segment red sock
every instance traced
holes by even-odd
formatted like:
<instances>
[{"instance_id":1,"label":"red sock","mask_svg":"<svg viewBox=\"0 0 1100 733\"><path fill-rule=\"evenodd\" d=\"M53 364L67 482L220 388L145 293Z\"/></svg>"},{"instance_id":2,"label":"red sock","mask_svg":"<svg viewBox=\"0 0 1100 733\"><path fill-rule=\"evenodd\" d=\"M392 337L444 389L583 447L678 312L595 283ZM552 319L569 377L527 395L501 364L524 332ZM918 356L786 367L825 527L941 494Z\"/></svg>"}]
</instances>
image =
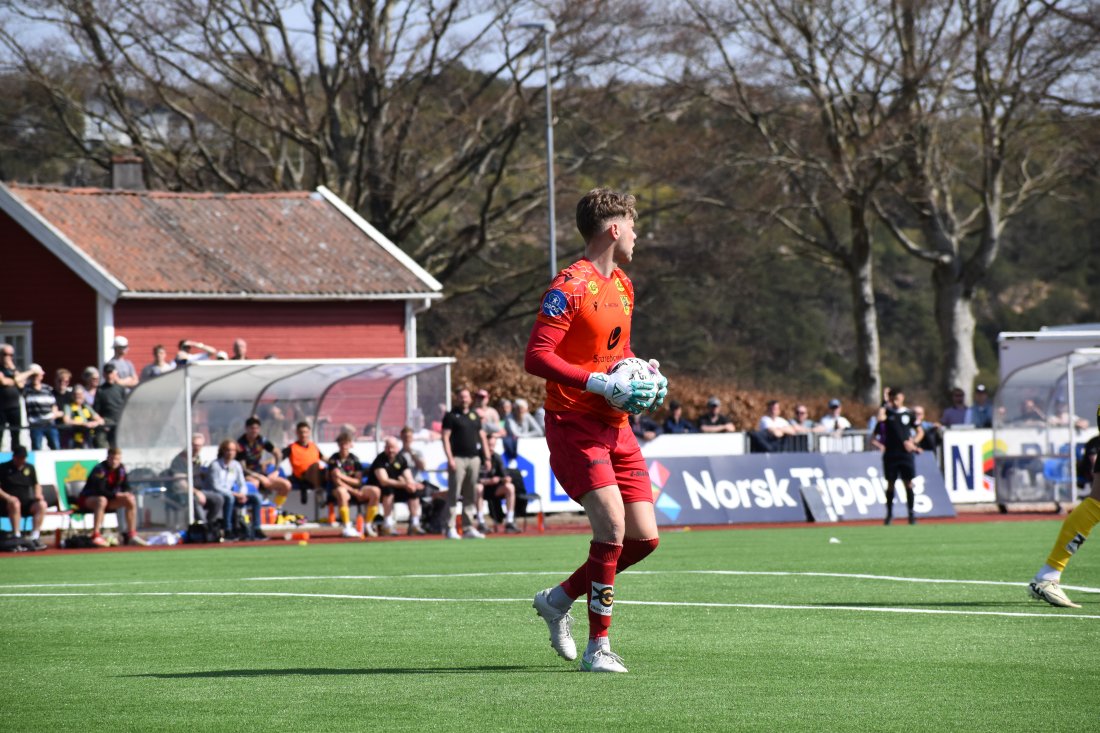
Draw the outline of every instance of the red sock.
<instances>
[{"instance_id":1,"label":"red sock","mask_svg":"<svg viewBox=\"0 0 1100 733\"><path fill-rule=\"evenodd\" d=\"M561 583L561 587L569 597L574 600L587 593L587 560L567 579Z\"/></svg>"},{"instance_id":2,"label":"red sock","mask_svg":"<svg viewBox=\"0 0 1100 733\"><path fill-rule=\"evenodd\" d=\"M651 539L639 539L625 538L623 548L618 560L615 573L619 573L636 564L653 552L657 547L660 539L655 537Z\"/></svg>"},{"instance_id":3,"label":"red sock","mask_svg":"<svg viewBox=\"0 0 1100 733\"><path fill-rule=\"evenodd\" d=\"M623 545L592 541L590 548L590 554L586 564L588 587L588 613L591 639L607 636L611 622L614 597L614 584L616 563L623 549Z\"/></svg>"}]
</instances>

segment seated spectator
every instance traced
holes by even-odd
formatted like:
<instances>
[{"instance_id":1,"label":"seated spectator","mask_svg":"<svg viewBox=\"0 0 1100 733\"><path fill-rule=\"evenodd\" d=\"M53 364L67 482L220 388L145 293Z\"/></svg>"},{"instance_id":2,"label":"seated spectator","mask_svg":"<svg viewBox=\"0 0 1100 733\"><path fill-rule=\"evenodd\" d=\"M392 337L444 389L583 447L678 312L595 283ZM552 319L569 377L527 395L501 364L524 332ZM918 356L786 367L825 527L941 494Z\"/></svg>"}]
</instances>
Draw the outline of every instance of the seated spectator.
<instances>
[{"instance_id":1,"label":"seated spectator","mask_svg":"<svg viewBox=\"0 0 1100 733\"><path fill-rule=\"evenodd\" d=\"M318 447L311 439L311 429L308 423L303 421L296 425L297 440L289 445L283 450L283 454L289 461L293 477L300 482L316 491L320 491L324 487L326 465L323 461Z\"/></svg>"},{"instance_id":2,"label":"seated spectator","mask_svg":"<svg viewBox=\"0 0 1100 733\"><path fill-rule=\"evenodd\" d=\"M122 450L116 447L108 450L107 459L96 466L91 472L77 501L77 507L81 511L93 514L93 523L92 544L99 547L105 547L109 544L101 535L102 522L107 510L115 511L124 510L128 544L143 545L149 544L136 533L136 498L129 485L126 469L122 462Z\"/></svg>"},{"instance_id":3,"label":"seated spectator","mask_svg":"<svg viewBox=\"0 0 1100 733\"><path fill-rule=\"evenodd\" d=\"M841 415L842 404L839 399L834 398L829 401L828 406L828 411L814 428L814 432L825 433L835 433L850 429L852 427L849 420Z\"/></svg>"},{"instance_id":4,"label":"seated spectator","mask_svg":"<svg viewBox=\"0 0 1100 733\"><path fill-rule=\"evenodd\" d=\"M529 405L527 400L523 398L518 398L513 402L514 412L507 422L507 428L509 433L517 438L544 437L544 432L542 427L529 410Z\"/></svg>"},{"instance_id":5,"label":"seated spectator","mask_svg":"<svg viewBox=\"0 0 1100 733\"><path fill-rule=\"evenodd\" d=\"M23 393L28 424L30 431L31 449L37 451L41 449L44 440L51 450L58 450L60 446L60 437L56 422L64 415L57 404L52 388L44 382L44 371L40 365L31 363L30 370L32 374L30 380L24 388Z\"/></svg>"},{"instance_id":6,"label":"seated spectator","mask_svg":"<svg viewBox=\"0 0 1100 733\"><path fill-rule=\"evenodd\" d=\"M970 406L965 422L979 428L991 428L993 415L992 406L989 402L989 395L986 387L983 383L976 386L974 396L974 403Z\"/></svg>"},{"instance_id":7,"label":"seated spectator","mask_svg":"<svg viewBox=\"0 0 1100 733\"><path fill-rule=\"evenodd\" d=\"M913 409L915 425L923 431L921 439L917 442L917 446L922 450L936 451L941 441L943 427L941 424L926 420L925 409L922 405L915 405Z\"/></svg>"},{"instance_id":8,"label":"seated spectator","mask_svg":"<svg viewBox=\"0 0 1100 733\"><path fill-rule=\"evenodd\" d=\"M207 468L204 490L207 495L217 494L221 496L224 502L224 522L227 539L244 539L250 541L266 538L259 531L261 501L258 494L249 492L241 464L236 460L237 450L237 443L231 439L225 439L219 444L217 457ZM241 523L242 529L238 532L234 519L236 508L246 506L250 509L251 521Z\"/></svg>"},{"instance_id":9,"label":"seated spectator","mask_svg":"<svg viewBox=\"0 0 1100 733\"><path fill-rule=\"evenodd\" d=\"M74 448L90 448L107 441L99 437L99 430L104 424L103 418L90 406L86 402L86 392L84 387L78 384L73 389L73 401L64 405L62 423L68 433L68 443Z\"/></svg>"},{"instance_id":10,"label":"seated spectator","mask_svg":"<svg viewBox=\"0 0 1100 733\"><path fill-rule=\"evenodd\" d=\"M20 372L15 365L14 358L15 354L14 347L7 343L0 343L0 442L2 442L4 428L8 429L10 436L10 449L13 450L20 445L20 434L22 427L22 417L21 394L32 374L30 370Z\"/></svg>"},{"instance_id":11,"label":"seated spectator","mask_svg":"<svg viewBox=\"0 0 1100 733\"><path fill-rule=\"evenodd\" d=\"M278 474L278 465L282 459L282 453L278 447L262 435L261 430L262 423L258 417L252 416L245 421L245 433L238 438L238 455L247 480L253 483L262 492L273 493L273 502L280 513L292 487L290 481ZM273 460L264 461L265 452L271 455Z\"/></svg>"},{"instance_id":12,"label":"seated spectator","mask_svg":"<svg viewBox=\"0 0 1100 733\"><path fill-rule=\"evenodd\" d=\"M515 524L516 488L505 468L502 458L496 451L497 438L493 435L487 435L490 460L488 464L483 463L479 476L477 501L479 520L483 525L481 510L483 500L491 504L495 502L498 507L501 499L505 501L504 528L505 533L519 533L523 532ZM479 531L485 533L484 527L479 527ZM490 514L495 516L492 510Z\"/></svg>"},{"instance_id":13,"label":"seated spectator","mask_svg":"<svg viewBox=\"0 0 1100 733\"><path fill-rule=\"evenodd\" d=\"M669 401L669 414L666 418L662 427L663 433L676 434L694 433L698 431L694 424L683 416L682 404L676 400Z\"/></svg>"},{"instance_id":14,"label":"seated spectator","mask_svg":"<svg viewBox=\"0 0 1100 733\"><path fill-rule=\"evenodd\" d=\"M767 411L761 418L758 425L758 430L770 434L773 438L780 439L786 436L795 435L800 432L800 426L796 427L787 420L781 416L781 404L776 400L772 400L767 403Z\"/></svg>"},{"instance_id":15,"label":"seated spectator","mask_svg":"<svg viewBox=\"0 0 1100 733\"><path fill-rule=\"evenodd\" d=\"M1077 464L1077 484L1079 489L1084 489L1091 486L1095 475L1097 458L1100 453L1100 435L1096 435L1086 442L1082 455ZM1099 498L1094 495L1091 496L1095 499Z\"/></svg>"},{"instance_id":16,"label":"seated spectator","mask_svg":"<svg viewBox=\"0 0 1100 733\"><path fill-rule=\"evenodd\" d=\"M140 381L144 382L154 377L163 375L175 369L177 365L175 361L171 361L167 359L167 349L161 344L156 344L153 349L153 363L146 365L142 370L140 377Z\"/></svg>"},{"instance_id":17,"label":"seated spectator","mask_svg":"<svg viewBox=\"0 0 1100 733\"><path fill-rule=\"evenodd\" d=\"M400 455L400 442L394 436L387 436L384 441L384 449L373 461L368 472L368 483L380 489L382 497L383 525L382 535L392 536L397 534L393 508L395 501L407 503L410 515L410 525L408 533L412 535L421 535L426 533L421 524L420 496L424 486L414 479L411 468Z\"/></svg>"},{"instance_id":18,"label":"seated spectator","mask_svg":"<svg viewBox=\"0 0 1100 733\"><path fill-rule=\"evenodd\" d=\"M809 417L809 411L806 405L802 404L795 405L794 413L795 417L791 422L793 428L800 433L814 432L815 424L813 420Z\"/></svg>"},{"instance_id":19,"label":"seated spectator","mask_svg":"<svg viewBox=\"0 0 1100 733\"><path fill-rule=\"evenodd\" d=\"M1088 421L1078 416L1070 414L1067 400L1059 399L1055 402L1053 412L1048 418L1048 424L1052 426L1064 427L1071 425L1078 430L1083 430L1089 427Z\"/></svg>"},{"instance_id":20,"label":"seated spectator","mask_svg":"<svg viewBox=\"0 0 1100 733\"><path fill-rule=\"evenodd\" d=\"M442 532L448 515L447 506L447 492L431 481L422 452L412 445L417 433L409 426L404 426L400 432L400 438L402 443L400 455L412 472L414 480L422 486L423 499L421 508L422 526L426 528L436 525L438 532Z\"/></svg>"},{"instance_id":21,"label":"seated spectator","mask_svg":"<svg viewBox=\"0 0 1100 733\"><path fill-rule=\"evenodd\" d=\"M703 433L731 432L735 432L735 426L732 420L727 416L720 413L721 402L717 396L711 396L707 401L706 405L707 411L699 418L698 423L699 431Z\"/></svg>"},{"instance_id":22,"label":"seated spectator","mask_svg":"<svg viewBox=\"0 0 1100 733\"><path fill-rule=\"evenodd\" d=\"M489 404L490 396L489 392L485 389L479 389L476 394L474 403L475 411L481 420L482 428L487 435L494 435L501 439L507 434L503 423L497 410Z\"/></svg>"},{"instance_id":23,"label":"seated spectator","mask_svg":"<svg viewBox=\"0 0 1100 733\"><path fill-rule=\"evenodd\" d=\"M138 375L132 362L125 357L130 344L125 336L116 336L112 345L114 356L105 363L113 366L118 376L118 383L127 393L138 385Z\"/></svg>"},{"instance_id":24,"label":"seated spectator","mask_svg":"<svg viewBox=\"0 0 1100 733\"><path fill-rule=\"evenodd\" d=\"M1017 423L1021 423L1034 425L1045 424L1047 421L1047 416L1039 407L1033 399L1025 399L1021 406L1020 412L1012 421Z\"/></svg>"},{"instance_id":25,"label":"seated spectator","mask_svg":"<svg viewBox=\"0 0 1100 733\"><path fill-rule=\"evenodd\" d=\"M183 366L190 363L215 357L218 351L213 347L200 342L192 341L187 339L183 339L179 341L177 353L175 357L175 362L177 366ZM197 349L203 353L196 354L191 352L192 349Z\"/></svg>"},{"instance_id":26,"label":"seated spectator","mask_svg":"<svg viewBox=\"0 0 1100 733\"><path fill-rule=\"evenodd\" d=\"M234 340L232 347L232 353L231 360L243 360L247 359L247 342L242 338L238 338Z\"/></svg>"},{"instance_id":27,"label":"seated spectator","mask_svg":"<svg viewBox=\"0 0 1100 733\"><path fill-rule=\"evenodd\" d=\"M967 424L968 410L965 393L960 387L954 387L951 393L951 405L944 410L941 417L941 421L944 426L948 428Z\"/></svg>"},{"instance_id":28,"label":"seated spectator","mask_svg":"<svg viewBox=\"0 0 1100 733\"><path fill-rule=\"evenodd\" d=\"M381 494L379 487L363 484L364 474L361 461L351 450L354 438L350 432L341 432L335 439L339 450L328 458L329 479L332 487L331 496L338 509L342 529L340 534L344 537L359 537L360 535L351 524L349 502L354 501L367 507L365 526L366 534L373 537L378 535L372 523L378 511Z\"/></svg>"},{"instance_id":29,"label":"seated spectator","mask_svg":"<svg viewBox=\"0 0 1100 733\"><path fill-rule=\"evenodd\" d=\"M33 526L29 541L30 546L35 550L45 550L46 546L40 539L41 528L47 508L34 466L26 462L27 448L21 445L14 446L12 460L0 464L0 506L6 513L12 526L12 531L15 538L22 537L22 517L28 515L33 516Z\"/></svg>"},{"instance_id":30,"label":"seated spectator","mask_svg":"<svg viewBox=\"0 0 1100 733\"><path fill-rule=\"evenodd\" d=\"M661 430L660 426L647 414L629 414L628 419L632 431L639 442L647 442L652 440L660 434Z\"/></svg>"},{"instance_id":31,"label":"seated spectator","mask_svg":"<svg viewBox=\"0 0 1100 733\"><path fill-rule=\"evenodd\" d=\"M100 382L100 371L94 366L88 366L82 371L81 383L85 389L86 399L89 404L94 404L95 399Z\"/></svg>"},{"instance_id":32,"label":"seated spectator","mask_svg":"<svg viewBox=\"0 0 1100 733\"><path fill-rule=\"evenodd\" d=\"M105 429L102 434L110 447L114 447L116 443L117 428L125 405L127 394L125 389L119 382L118 372L113 364L107 363L103 369L104 383L98 388L94 402L94 409L104 421Z\"/></svg>"},{"instance_id":33,"label":"seated spectator","mask_svg":"<svg viewBox=\"0 0 1100 733\"><path fill-rule=\"evenodd\" d=\"M205 445L205 436L201 433L193 433L191 440L191 462L193 505L193 510L196 522L212 524L221 522L224 515L225 496L215 493L207 494L202 488L206 483L206 468L200 455ZM183 450L173 458L168 472L172 479L172 489L177 496L187 496L187 482L188 460L187 451Z\"/></svg>"},{"instance_id":34,"label":"seated spectator","mask_svg":"<svg viewBox=\"0 0 1100 733\"><path fill-rule=\"evenodd\" d=\"M68 369L60 368L55 371L55 382L53 388L55 398L59 407L63 407L66 404L72 401L73 386L72 385L72 374Z\"/></svg>"}]
</instances>

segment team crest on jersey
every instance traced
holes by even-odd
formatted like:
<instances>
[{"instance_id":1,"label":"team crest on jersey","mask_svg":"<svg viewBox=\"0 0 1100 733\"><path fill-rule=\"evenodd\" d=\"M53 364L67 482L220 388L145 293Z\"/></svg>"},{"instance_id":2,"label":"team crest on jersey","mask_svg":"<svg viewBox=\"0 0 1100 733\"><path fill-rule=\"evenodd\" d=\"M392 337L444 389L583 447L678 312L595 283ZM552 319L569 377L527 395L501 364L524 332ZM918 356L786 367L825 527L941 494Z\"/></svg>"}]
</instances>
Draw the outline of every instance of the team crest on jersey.
<instances>
[{"instance_id":1,"label":"team crest on jersey","mask_svg":"<svg viewBox=\"0 0 1100 733\"><path fill-rule=\"evenodd\" d=\"M623 311L625 315L630 315L630 302L628 297L624 295L620 295L620 299L623 307Z\"/></svg>"},{"instance_id":2,"label":"team crest on jersey","mask_svg":"<svg viewBox=\"0 0 1100 733\"><path fill-rule=\"evenodd\" d=\"M545 316L556 318L563 315L567 307L567 299L564 293L557 289L547 292L542 303L541 311Z\"/></svg>"},{"instance_id":3,"label":"team crest on jersey","mask_svg":"<svg viewBox=\"0 0 1100 733\"><path fill-rule=\"evenodd\" d=\"M588 281L587 285L589 292L593 294L593 295L598 294L599 290L598 284L592 281Z\"/></svg>"},{"instance_id":4,"label":"team crest on jersey","mask_svg":"<svg viewBox=\"0 0 1100 733\"><path fill-rule=\"evenodd\" d=\"M607 585L595 582L591 582L591 599L589 605L590 610L599 615L608 616L612 615L612 611L614 599L614 589L613 585Z\"/></svg>"},{"instance_id":5,"label":"team crest on jersey","mask_svg":"<svg viewBox=\"0 0 1100 733\"><path fill-rule=\"evenodd\" d=\"M625 292L625 287L619 278L615 278L615 286L619 292Z\"/></svg>"}]
</instances>

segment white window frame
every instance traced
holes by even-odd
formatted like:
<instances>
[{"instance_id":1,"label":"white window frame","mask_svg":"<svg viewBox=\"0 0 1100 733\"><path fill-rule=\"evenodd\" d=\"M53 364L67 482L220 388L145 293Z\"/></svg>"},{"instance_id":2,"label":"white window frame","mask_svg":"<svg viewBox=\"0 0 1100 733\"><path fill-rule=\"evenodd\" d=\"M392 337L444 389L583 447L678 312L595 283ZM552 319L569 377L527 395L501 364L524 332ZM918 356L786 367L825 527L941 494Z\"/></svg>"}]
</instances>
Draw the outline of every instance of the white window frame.
<instances>
[{"instance_id":1,"label":"white window frame","mask_svg":"<svg viewBox=\"0 0 1100 733\"><path fill-rule=\"evenodd\" d=\"M18 370L22 371L27 369L34 360L33 355L33 321L0 321L0 342L11 344L15 351L15 364Z\"/></svg>"}]
</instances>

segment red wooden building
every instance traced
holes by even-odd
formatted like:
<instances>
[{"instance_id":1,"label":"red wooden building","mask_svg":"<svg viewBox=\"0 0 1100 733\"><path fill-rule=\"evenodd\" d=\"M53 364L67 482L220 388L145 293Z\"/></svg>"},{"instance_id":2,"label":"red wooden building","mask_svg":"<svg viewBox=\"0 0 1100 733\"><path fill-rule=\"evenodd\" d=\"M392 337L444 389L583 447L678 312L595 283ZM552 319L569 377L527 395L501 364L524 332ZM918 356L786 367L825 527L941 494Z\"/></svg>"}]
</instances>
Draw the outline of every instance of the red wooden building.
<instances>
[{"instance_id":1,"label":"red wooden building","mask_svg":"<svg viewBox=\"0 0 1100 733\"><path fill-rule=\"evenodd\" d=\"M129 339L129 358L139 370L152 361L152 347L163 343L171 360L183 337L229 351L235 338L246 339L249 358L388 358L417 356L416 316L441 296L441 285L395 245L328 190L261 194L207 194L11 185L0 185L0 339L16 345L18 365L39 362L51 377L54 369L65 366L78 376L83 367L108 360L116 334Z\"/></svg>"}]
</instances>

